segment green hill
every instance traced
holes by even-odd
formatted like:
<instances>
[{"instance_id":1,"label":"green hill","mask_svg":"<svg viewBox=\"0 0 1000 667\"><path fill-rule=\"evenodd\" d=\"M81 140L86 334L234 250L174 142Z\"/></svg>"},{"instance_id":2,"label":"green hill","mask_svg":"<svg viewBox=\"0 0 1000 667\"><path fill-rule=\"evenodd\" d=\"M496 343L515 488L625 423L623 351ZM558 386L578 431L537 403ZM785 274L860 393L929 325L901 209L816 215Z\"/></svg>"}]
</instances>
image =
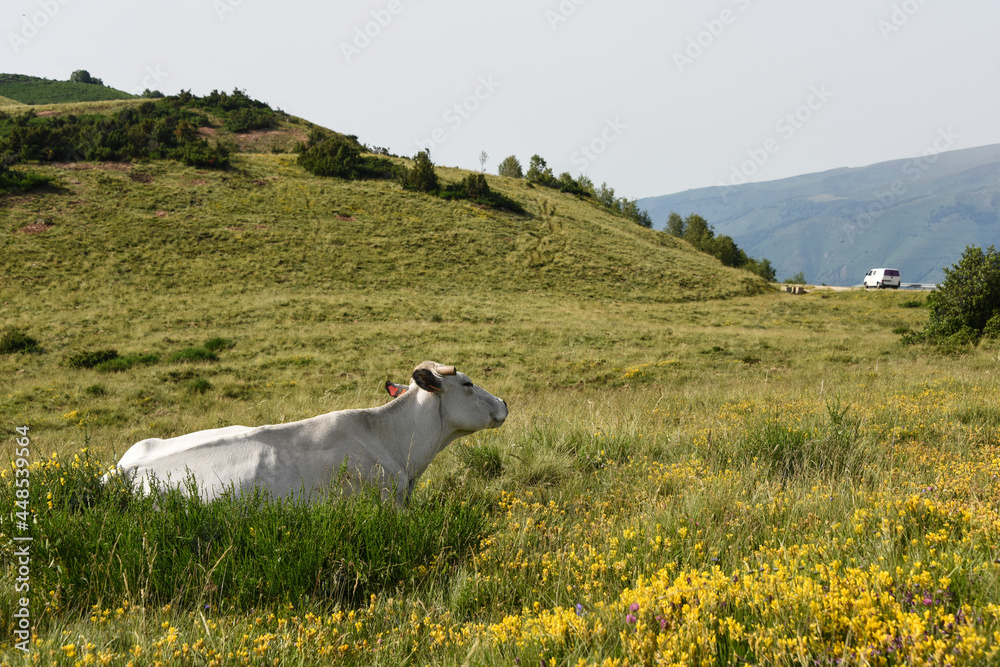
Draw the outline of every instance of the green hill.
<instances>
[{"instance_id":1,"label":"green hill","mask_svg":"<svg viewBox=\"0 0 1000 667\"><path fill-rule=\"evenodd\" d=\"M34 105L126 99L131 99L137 96L104 85L90 84L68 81L60 81L15 74L0 74L0 98L4 97L22 104Z\"/></svg>"},{"instance_id":2,"label":"green hill","mask_svg":"<svg viewBox=\"0 0 1000 667\"><path fill-rule=\"evenodd\" d=\"M7 288L18 287L99 294L168 289L194 293L206 288L262 289L277 286L316 293L347 288L430 290L449 294L484 289L510 295L541 290L573 296L670 302L724 297L760 292L766 285L750 273L729 269L685 243L613 215L586 199L506 178L488 177L489 186L520 203L528 213L517 215L404 190L394 181L350 181L314 176L297 165L295 155L283 152L303 139L311 124L281 115L270 129L234 133L218 121L197 130L200 135L234 147L231 170L202 170L173 161L42 164L30 170L54 178L54 188L8 199L0 222L7 231L0 267ZM444 183L462 180L469 172L437 169ZM35 234L14 232L45 229Z\"/></svg>"},{"instance_id":3,"label":"green hill","mask_svg":"<svg viewBox=\"0 0 1000 667\"><path fill-rule=\"evenodd\" d=\"M762 281L745 272L728 269L680 241L606 213L585 201L494 176L489 185L520 202L531 215L515 216L406 191L391 181L350 182L312 176L297 166L295 156L286 154L239 154L231 171L200 170L169 161L129 165L118 163L45 166L32 170L57 178L58 188L8 200L2 219L6 234L0 270L8 287L109 291L159 289L194 291L211 286L286 286L323 292L348 286L369 289L410 288L454 293L480 288L515 293L535 290L607 298L677 301L731 296L762 290ZM438 169L443 181L458 181L466 172ZM40 223L51 227L42 234L13 233Z\"/></svg>"}]
</instances>

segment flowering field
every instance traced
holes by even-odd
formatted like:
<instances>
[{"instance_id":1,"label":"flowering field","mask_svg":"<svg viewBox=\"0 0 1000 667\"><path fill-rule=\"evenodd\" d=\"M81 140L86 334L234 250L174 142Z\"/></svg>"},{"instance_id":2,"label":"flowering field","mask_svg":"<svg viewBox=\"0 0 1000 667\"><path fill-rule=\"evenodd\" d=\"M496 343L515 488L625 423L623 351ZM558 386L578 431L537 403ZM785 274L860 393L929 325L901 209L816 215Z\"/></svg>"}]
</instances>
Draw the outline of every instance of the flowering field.
<instances>
[{"instance_id":1,"label":"flowering field","mask_svg":"<svg viewBox=\"0 0 1000 667\"><path fill-rule=\"evenodd\" d=\"M455 443L432 464L405 513L370 502L200 504L175 495L156 503L96 482L124 447L151 429L175 434L217 424L290 419L333 407L381 403L379 374L345 377L321 372L341 352L312 343L273 350L266 361L241 351L272 344L223 329L211 332L238 342L218 360L140 365L120 374L74 371L44 357L4 360L15 382L0 404L12 449L24 422L31 445L30 653L17 650L17 469L15 457L1 472L3 574L0 578L0 648L3 664L712 665L991 665L1000 659L1000 350L986 343L956 356L901 345L892 330L918 325L925 314L905 294L850 294L822 296L771 295L720 302L657 306L605 303L558 307L530 298L504 321L450 321L446 332L422 331L431 358L454 362L512 406L508 424ZM372 340L386 324L354 326L353 340ZM191 390L196 376L208 378L208 391ZM482 340L474 349L448 338ZM490 371L474 360L488 351ZM244 379L245 395L227 389ZM387 361L402 381L403 364Z\"/></svg>"}]
</instances>

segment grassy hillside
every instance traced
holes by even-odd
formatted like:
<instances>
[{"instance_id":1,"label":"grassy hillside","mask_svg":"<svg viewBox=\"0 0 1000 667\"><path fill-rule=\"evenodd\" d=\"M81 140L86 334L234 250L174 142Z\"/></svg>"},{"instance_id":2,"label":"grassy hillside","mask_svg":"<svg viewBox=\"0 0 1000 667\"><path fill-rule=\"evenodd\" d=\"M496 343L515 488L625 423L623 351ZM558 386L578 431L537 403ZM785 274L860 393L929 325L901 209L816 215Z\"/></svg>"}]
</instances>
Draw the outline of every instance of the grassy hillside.
<instances>
[{"instance_id":1,"label":"grassy hillside","mask_svg":"<svg viewBox=\"0 0 1000 667\"><path fill-rule=\"evenodd\" d=\"M0 96L26 105L55 104L136 98L136 96L107 86L67 81L60 81L15 74L0 74Z\"/></svg>"},{"instance_id":2,"label":"grassy hillside","mask_svg":"<svg viewBox=\"0 0 1000 667\"><path fill-rule=\"evenodd\" d=\"M57 177L59 185L51 191L9 199L0 223L7 232L2 263L6 290L15 286L63 292L95 289L94 297L106 291L126 300L146 290L244 289L249 280L261 287L287 285L321 295L345 288L409 288L459 294L481 288L510 295L538 290L592 297L670 301L724 297L761 290L763 284L753 276L726 268L682 243L603 212L587 202L495 177L490 184L523 203L530 216L512 216L405 191L392 181L346 182L310 176L295 164L294 155L261 154L239 156L237 168L229 172L200 171L171 162L133 165L82 164L33 168L36 172ZM14 233L39 222L52 227L39 234ZM464 174L441 169L442 178L457 180ZM29 255L36 259L26 266L19 258Z\"/></svg>"},{"instance_id":3,"label":"grassy hillside","mask_svg":"<svg viewBox=\"0 0 1000 667\"><path fill-rule=\"evenodd\" d=\"M55 187L3 198L0 213L0 417L12 462L0 471L0 543L21 548L12 538L33 536L27 576L10 548L0 552L0 662L12 664L244 664L455 665L798 664L994 664L1000 655L1000 551L1000 388L995 341L950 357L898 342L901 332L921 326L927 317L924 294L848 291L779 294L674 240L567 195L496 177L488 184L521 203L529 214L511 215L410 192L389 181L347 182L308 176L288 153L237 153L229 171L199 170L173 162L31 165L56 179ZM402 382L424 358L454 364L511 406L505 426L456 442L434 459L406 511L330 500L308 506L236 501L207 506L175 497L144 499L99 485L98 478L134 441L226 425L278 423L339 409L383 404L385 379ZM15 648L24 594L34 634L28 655ZM444 180L459 180L466 172L438 169ZM302 130L290 121L276 132L286 137ZM17 592L18 576L30 578L30 591Z\"/></svg>"}]
</instances>

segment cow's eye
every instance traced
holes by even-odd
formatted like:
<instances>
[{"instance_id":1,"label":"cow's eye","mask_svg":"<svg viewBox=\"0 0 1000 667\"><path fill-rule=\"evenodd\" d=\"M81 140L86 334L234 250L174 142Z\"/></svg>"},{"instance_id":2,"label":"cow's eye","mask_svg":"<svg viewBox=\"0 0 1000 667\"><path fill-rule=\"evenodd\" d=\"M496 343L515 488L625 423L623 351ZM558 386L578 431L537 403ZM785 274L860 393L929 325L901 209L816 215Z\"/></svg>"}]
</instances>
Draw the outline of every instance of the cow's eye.
<instances>
[{"instance_id":1,"label":"cow's eye","mask_svg":"<svg viewBox=\"0 0 1000 667\"><path fill-rule=\"evenodd\" d=\"M463 386L467 387L471 387L470 388L474 386L472 382L471 381L469 382L465 382L464 381Z\"/></svg>"}]
</instances>

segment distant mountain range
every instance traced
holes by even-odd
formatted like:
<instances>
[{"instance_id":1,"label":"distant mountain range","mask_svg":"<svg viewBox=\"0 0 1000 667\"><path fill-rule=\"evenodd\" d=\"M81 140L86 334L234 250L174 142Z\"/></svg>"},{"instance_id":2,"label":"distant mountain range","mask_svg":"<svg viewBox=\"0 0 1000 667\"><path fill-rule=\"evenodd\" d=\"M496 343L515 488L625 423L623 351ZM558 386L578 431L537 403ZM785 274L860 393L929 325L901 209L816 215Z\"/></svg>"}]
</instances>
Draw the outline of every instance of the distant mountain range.
<instances>
[{"instance_id":1,"label":"distant mountain range","mask_svg":"<svg viewBox=\"0 0 1000 667\"><path fill-rule=\"evenodd\" d=\"M780 280L802 270L809 283L836 285L859 284L870 267L899 267L903 282L934 283L943 280L943 269L956 263L967 245L1000 245L1000 144L874 164L858 168L843 168L767 182L704 188L639 200L637 204L649 212L657 228L663 228L670 212L700 214L721 234L730 235L750 256L770 259Z\"/></svg>"}]
</instances>

